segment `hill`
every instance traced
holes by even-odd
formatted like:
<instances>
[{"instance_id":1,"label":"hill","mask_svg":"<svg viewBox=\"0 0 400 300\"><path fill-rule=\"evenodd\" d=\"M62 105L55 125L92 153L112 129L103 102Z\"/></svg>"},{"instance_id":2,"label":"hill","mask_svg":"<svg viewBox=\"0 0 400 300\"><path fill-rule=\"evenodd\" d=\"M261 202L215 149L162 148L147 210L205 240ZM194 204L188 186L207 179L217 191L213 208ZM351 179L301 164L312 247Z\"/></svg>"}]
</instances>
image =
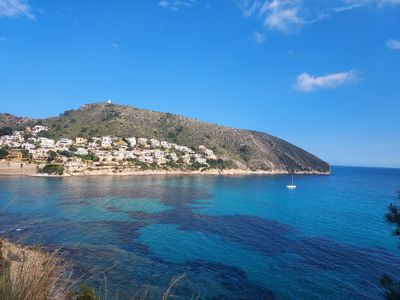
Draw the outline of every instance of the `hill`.
<instances>
[{"instance_id":1,"label":"hill","mask_svg":"<svg viewBox=\"0 0 400 300\"><path fill-rule=\"evenodd\" d=\"M204 122L174 114L158 112L135 108L130 106L101 103L82 105L79 109L66 111L59 116L38 120L19 118L6 114L0 114L0 126L10 126L14 129L18 129L26 124L39 123L50 127L49 135L53 138L67 137L72 138L79 136L87 138L106 135L125 137L137 137L154 138L196 148L201 145L211 148L220 157L227 161L232 161L239 169L262 170L277 170L323 172L329 172L330 166L324 161L296 146L278 138L262 132L232 128Z\"/></svg>"}]
</instances>

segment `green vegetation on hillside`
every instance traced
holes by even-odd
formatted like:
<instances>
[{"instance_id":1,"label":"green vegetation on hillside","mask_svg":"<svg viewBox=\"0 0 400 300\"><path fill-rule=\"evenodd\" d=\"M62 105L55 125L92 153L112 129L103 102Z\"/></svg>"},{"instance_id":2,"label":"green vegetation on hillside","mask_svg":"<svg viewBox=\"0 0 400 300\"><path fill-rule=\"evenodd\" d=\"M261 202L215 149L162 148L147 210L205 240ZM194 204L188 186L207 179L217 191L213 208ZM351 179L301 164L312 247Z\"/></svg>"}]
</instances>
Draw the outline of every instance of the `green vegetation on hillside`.
<instances>
[{"instance_id":1,"label":"green vegetation on hillside","mask_svg":"<svg viewBox=\"0 0 400 300\"><path fill-rule=\"evenodd\" d=\"M291 144L276 137L261 132L224 127L169 113L163 113L121 105L109 105L104 103L83 105L80 109L66 111L59 116L40 120L42 124L47 125L50 129L46 136L57 139L64 137L68 138L83 137L88 138L106 135L124 137L135 137L154 138L195 148L202 144L214 151L216 155L224 161L228 161L238 168L256 170L274 170L278 169L292 171L316 171L327 172L330 168L328 164L311 154ZM1 120L10 118L9 114L6 118L0 114L0 124L7 126L11 124Z\"/></svg>"}]
</instances>

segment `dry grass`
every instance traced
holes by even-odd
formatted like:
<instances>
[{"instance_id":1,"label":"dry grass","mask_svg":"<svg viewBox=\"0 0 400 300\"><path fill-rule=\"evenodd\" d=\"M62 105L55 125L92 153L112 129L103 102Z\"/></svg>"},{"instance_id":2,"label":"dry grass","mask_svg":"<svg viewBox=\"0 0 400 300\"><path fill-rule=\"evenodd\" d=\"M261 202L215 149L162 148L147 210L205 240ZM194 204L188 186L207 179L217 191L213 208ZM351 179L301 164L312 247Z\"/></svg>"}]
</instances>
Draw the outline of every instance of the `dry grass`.
<instances>
[{"instance_id":1,"label":"dry grass","mask_svg":"<svg viewBox=\"0 0 400 300\"><path fill-rule=\"evenodd\" d=\"M60 251L55 251L49 254L38 247L29 247L21 246L0 238L0 300L83 300L96 300L119 299L118 295L109 297L107 289L107 279L104 272L100 272L104 275L104 287L101 291L97 292L92 288L82 285L77 290L76 288L80 283L70 281L66 271L67 267L62 261ZM173 297L172 292L178 282L185 278L184 274L172 279L161 300L166 300ZM147 299L148 295L147 291L143 286L144 290L140 289L137 294L133 295L131 299ZM192 299L197 299L200 297L192 295Z\"/></svg>"},{"instance_id":2,"label":"dry grass","mask_svg":"<svg viewBox=\"0 0 400 300\"><path fill-rule=\"evenodd\" d=\"M56 299L63 299L65 288L63 284L65 280L59 254L57 251L49 254L44 252L40 249L27 248L16 245L5 240L0 240L0 299L5 300L33 300Z\"/></svg>"}]
</instances>

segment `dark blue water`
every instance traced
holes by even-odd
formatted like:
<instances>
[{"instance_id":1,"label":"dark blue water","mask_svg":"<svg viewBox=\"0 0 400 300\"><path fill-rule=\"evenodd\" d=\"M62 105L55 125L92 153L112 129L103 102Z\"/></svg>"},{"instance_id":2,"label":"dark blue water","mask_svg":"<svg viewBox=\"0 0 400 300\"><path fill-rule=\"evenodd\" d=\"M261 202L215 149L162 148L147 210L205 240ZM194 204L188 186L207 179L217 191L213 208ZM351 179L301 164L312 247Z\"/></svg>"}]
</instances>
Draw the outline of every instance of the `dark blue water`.
<instances>
[{"instance_id":1,"label":"dark blue water","mask_svg":"<svg viewBox=\"0 0 400 300\"><path fill-rule=\"evenodd\" d=\"M287 190L285 186L290 180L288 176L232 177L110 177L64 178L0 178L0 229L10 238L29 244L40 243L49 249L61 247L66 250L66 257L73 265L74 276L100 288L106 280L108 289L113 292L118 290L122 298L147 293L149 299L159 299L172 277L185 273L187 277L179 283L173 293L179 299L190 299L193 294L205 299L374 299L383 297L379 285L379 278L383 273L400 276L400 252L398 241L391 234L392 228L383 221L388 204L396 201L396 195L400 187L400 169L387 169L334 167L331 176L296 176L297 190Z\"/></svg>"}]
</instances>

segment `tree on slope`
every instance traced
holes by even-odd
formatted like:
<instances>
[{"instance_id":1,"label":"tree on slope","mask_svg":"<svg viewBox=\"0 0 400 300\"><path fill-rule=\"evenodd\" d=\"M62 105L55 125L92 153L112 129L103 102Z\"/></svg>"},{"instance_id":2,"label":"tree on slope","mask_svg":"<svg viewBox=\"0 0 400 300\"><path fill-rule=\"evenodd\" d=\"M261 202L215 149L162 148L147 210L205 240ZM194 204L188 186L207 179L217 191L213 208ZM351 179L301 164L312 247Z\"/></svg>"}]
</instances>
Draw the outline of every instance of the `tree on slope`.
<instances>
[{"instance_id":1,"label":"tree on slope","mask_svg":"<svg viewBox=\"0 0 400 300\"><path fill-rule=\"evenodd\" d=\"M386 295L386 299L391 300L400 300L400 283L389 276L384 274L381 279L381 286L385 289ZM389 206L389 212L385 216L386 222L396 227L393 231L393 235L400 238L400 207L392 203ZM398 195L398 200L400 200L400 191Z\"/></svg>"}]
</instances>

